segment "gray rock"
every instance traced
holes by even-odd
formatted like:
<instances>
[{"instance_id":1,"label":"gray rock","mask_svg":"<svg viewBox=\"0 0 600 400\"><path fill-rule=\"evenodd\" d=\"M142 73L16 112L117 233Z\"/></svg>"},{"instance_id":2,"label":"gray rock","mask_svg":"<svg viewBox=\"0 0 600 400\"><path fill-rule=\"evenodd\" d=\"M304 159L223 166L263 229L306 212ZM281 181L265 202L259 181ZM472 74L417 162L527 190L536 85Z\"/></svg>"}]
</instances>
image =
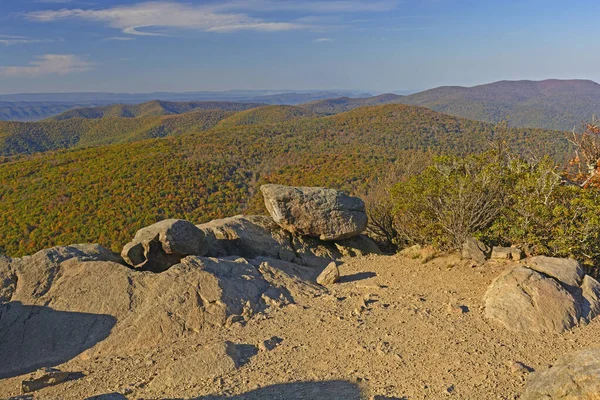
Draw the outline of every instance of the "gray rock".
<instances>
[{"instance_id":1,"label":"gray rock","mask_svg":"<svg viewBox=\"0 0 600 400\"><path fill-rule=\"evenodd\" d=\"M340 279L340 275L338 267L336 263L332 262L325 268L317 278L317 283L325 286L337 283Z\"/></svg>"},{"instance_id":2,"label":"gray rock","mask_svg":"<svg viewBox=\"0 0 600 400\"><path fill-rule=\"evenodd\" d=\"M375 242L370 238L363 234L362 234L346 239L340 240L335 242L336 247L343 256L354 257L361 256L365 256L371 254L383 254Z\"/></svg>"},{"instance_id":3,"label":"gray rock","mask_svg":"<svg viewBox=\"0 0 600 400\"><path fill-rule=\"evenodd\" d=\"M365 210L365 204L361 199L349 196L339 191L333 189L310 187L294 187L269 184L261 187L266 207L275 222L293 234L317 237L323 240L337 240L349 238L363 232L366 228L368 220Z\"/></svg>"},{"instance_id":4,"label":"gray rock","mask_svg":"<svg viewBox=\"0 0 600 400\"><path fill-rule=\"evenodd\" d=\"M468 237L463 244L462 249L462 259L469 259L481 264L485 262L490 255L491 251L490 247L473 237Z\"/></svg>"},{"instance_id":5,"label":"gray rock","mask_svg":"<svg viewBox=\"0 0 600 400\"><path fill-rule=\"evenodd\" d=\"M64 382L69 376L69 372L64 372L57 369L51 368L41 368L33 374L28 378L22 381L21 386L23 393L29 393L35 391Z\"/></svg>"},{"instance_id":6,"label":"gray rock","mask_svg":"<svg viewBox=\"0 0 600 400\"><path fill-rule=\"evenodd\" d=\"M581 287L581 294L582 298L581 305L581 313L583 318L588 322L600 314L600 283L588 275L585 275Z\"/></svg>"},{"instance_id":7,"label":"gray rock","mask_svg":"<svg viewBox=\"0 0 600 400\"><path fill-rule=\"evenodd\" d=\"M486 317L503 324L507 329L518 332L561 333L572 328L579 323L580 309L579 302L562 286L557 281L526 267L518 266L508 270L495 280L493 282L484 297Z\"/></svg>"},{"instance_id":8,"label":"gray rock","mask_svg":"<svg viewBox=\"0 0 600 400\"><path fill-rule=\"evenodd\" d=\"M527 263L530 268L537 271L554 278L561 282L568 289L575 289L580 285L584 276L584 270L576 260L563 258L557 258L542 256L537 256L529 259Z\"/></svg>"},{"instance_id":9,"label":"gray rock","mask_svg":"<svg viewBox=\"0 0 600 400\"><path fill-rule=\"evenodd\" d=\"M532 373L525 387L521 400L528 400L593 399L600 399L600 349L587 349L567 354L561 357L548 369Z\"/></svg>"},{"instance_id":10,"label":"gray rock","mask_svg":"<svg viewBox=\"0 0 600 400\"><path fill-rule=\"evenodd\" d=\"M121 254L124 260L130 265L139 269L155 272L161 272L178 263L184 257L190 255L202 256L207 252L204 233L190 222L176 219L167 219L141 229L136 234L133 240L124 247Z\"/></svg>"}]
</instances>

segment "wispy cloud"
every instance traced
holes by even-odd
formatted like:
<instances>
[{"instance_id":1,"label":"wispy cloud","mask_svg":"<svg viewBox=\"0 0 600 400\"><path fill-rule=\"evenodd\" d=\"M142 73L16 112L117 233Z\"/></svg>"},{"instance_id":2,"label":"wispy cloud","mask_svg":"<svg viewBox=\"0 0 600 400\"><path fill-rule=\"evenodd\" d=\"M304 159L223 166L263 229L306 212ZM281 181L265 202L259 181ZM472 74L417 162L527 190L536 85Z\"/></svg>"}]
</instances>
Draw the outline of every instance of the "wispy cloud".
<instances>
[{"instance_id":1,"label":"wispy cloud","mask_svg":"<svg viewBox=\"0 0 600 400\"><path fill-rule=\"evenodd\" d=\"M25 44L42 43L46 43L53 41L49 39L36 39L28 37L22 36L4 35L0 35L0 45L8 46L15 45Z\"/></svg>"},{"instance_id":2,"label":"wispy cloud","mask_svg":"<svg viewBox=\"0 0 600 400\"><path fill-rule=\"evenodd\" d=\"M120 6L104 9L64 9L58 10L36 11L26 14L27 18L34 21L48 22L66 19L80 19L106 23L111 27L119 29L125 34L147 36L159 36L164 34L155 32L154 28L194 29L209 32L228 32L248 30L273 32L307 28L307 26L290 22L273 22L251 17L245 14L219 12L218 8L207 6L196 6L171 2L146 2L128 6Z\"/></svg>"},{"instance_id":3,"label":"wispy cloud","mask_svg":"<svg viewBox=\"0 0 600 400\"><path fill-rule=\"evenodd\" d=\"M33 77L49 75L64 75L72 73L87 71L93 69L94 64L79 56L71 54L47 54L36 57L34 61L30 62L28 66L0 66L0 76L13 77Z\"/></svg>"},{"instance_id":4,"label":"wispy cloud","mask_svg":"<svg viewBox=\"0 0 600 400\"><path fill-rule=\"evenodd\" d=\"M318 38L314 40L314 41L318 43L328 42L332 42L335 40L331 38L323 37L325 38Z\"/></svg>"},{"instance_id":5,"label":"wispy cloud","mask_svg":"<svg viewBox=\"0 0 600 400\"><path fill-rule=\"evenodd\" d=\"M319 30L324 27L312 24L300 18L323 18L324 14L334 15L342 13L380 12L391 10L398 5L398 0L327 0L323 1L279 0L232 0L198 5L168 1L156 1L144 2L132 5L123 5L101 9L66 8L58 10L43 10L30 12L25 15L30 21L49 22L67 19L79 19L103 23L128 35L149 36L165 36L165 33L156 29L189 29L207 32L218 32L222 33L248 30L268 32L274 32L307 29ZM277 11L287 11L306 14L293 20L269 20L252 16L253 13L267 14ZM320 16L305 15L307 14L320 14Z\"/></svg>"},{"instance_id":6,"label":"wispy cloud","mask_svg":"<svg viewBox=\"0 0 600 400\"><path fill-rule=\"evenodd\" d=\"M136 39L133 37L128 37L119 36L115 37L107 37L102 40L109 41L131 41Z\"/></svg>"}]
</instances>

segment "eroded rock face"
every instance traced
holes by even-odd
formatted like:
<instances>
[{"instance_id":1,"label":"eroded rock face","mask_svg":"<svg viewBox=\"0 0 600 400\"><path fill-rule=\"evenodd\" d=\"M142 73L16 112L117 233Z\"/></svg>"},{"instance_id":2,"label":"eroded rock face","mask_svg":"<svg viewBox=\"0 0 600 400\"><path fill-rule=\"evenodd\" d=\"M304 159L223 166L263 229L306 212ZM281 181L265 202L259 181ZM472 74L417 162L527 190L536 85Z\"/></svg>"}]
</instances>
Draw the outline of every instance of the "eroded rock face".
<instances>
[{"instance_id":1,"label":"eroded rock face","mask_svg":"<svg viewBox=\"0 0 600 400\"><path fill-rule=\"evenodd\" d=\"M349 196L339 191L332 189L309 187L293 187L269 184L261 186L261 191L265 200L266 207L275 222L288 231L295 234L300 235L317 237L326 241L345 239L358 235L366 229L368 219L365 210L365 204L361 199Z\"/></svg>"},{"instance_id":2,"label":"eroded rock face","mask_svg":"<svg viewBox=\"0 0 600 400\"><path fill-rule=\"evenodd\" d=\"M600 349L588 349L565 355L558 359L556 363L548 369L531 374L522 396L522 400L546 400L585 399L589 400L600 399Z\"/></svg>"},{"instance_id":3,"label":"eroded rock face","mask_svg":"<svg viewBox=\"0 0 600 400\"><path fill-rule=\"evenodd\" d=\"M486 317L501 323L509 330L519 332L556 333L561 333L572 328L579 323L580 311L579 304L568 291L555 280L547 277L529 268L518 266L505 272L493 282L484 297Z\"/></svg>"},{"instance_id":4,"label":"eroded rock face","mask_svg":"<svg viewBox=\"0 0 600 400\"><path fill-rule=\"evenodd\" d=\"M204 241L204 233L190 222L182 220L168 219L138 230L133 240L123 247L121 255L128 264L139 269L155 272L161 272L178 263L184 257L190 255L203 256L206 252L206 245Z\"/></svg>"}]
</instances>

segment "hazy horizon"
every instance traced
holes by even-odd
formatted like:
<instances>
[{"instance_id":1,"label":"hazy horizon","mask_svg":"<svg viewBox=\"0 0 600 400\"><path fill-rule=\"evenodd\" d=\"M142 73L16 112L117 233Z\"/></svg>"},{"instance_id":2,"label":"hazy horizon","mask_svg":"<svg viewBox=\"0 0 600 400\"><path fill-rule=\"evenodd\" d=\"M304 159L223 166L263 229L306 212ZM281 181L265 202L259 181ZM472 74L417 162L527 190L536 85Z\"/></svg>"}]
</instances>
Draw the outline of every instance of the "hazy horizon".
<instances>
[{"instance_id":1,"label":"hazy horizon","mask_svg":"<svg viewBox=\"0 0 600 400\"><path fill-rule=\"evenodd\" d=\"M600 4L586 0L564 6L559 0L498 1L452 0L403 1L399 0L327 0L319 1L281 0L174 1L95 0L0 0L0 94L86 92L135 93L246 90L347 90L377 93L424 90L441 86L472 86L504 80L583 79L600 81L600 74L595 67L600 60L600 55L587 50L595 45L593 35L584 35L582 22L600 10Z\"/></svg>"}]
</instances>

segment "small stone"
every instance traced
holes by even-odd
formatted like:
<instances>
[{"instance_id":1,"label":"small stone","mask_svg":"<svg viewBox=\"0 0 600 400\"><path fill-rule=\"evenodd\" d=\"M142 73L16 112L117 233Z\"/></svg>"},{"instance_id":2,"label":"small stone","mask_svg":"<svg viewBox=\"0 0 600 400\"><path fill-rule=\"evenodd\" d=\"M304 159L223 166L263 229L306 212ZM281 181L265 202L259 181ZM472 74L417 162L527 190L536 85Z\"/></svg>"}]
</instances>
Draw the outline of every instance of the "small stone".
<instances>
[{"instance_id":1,"label":"small stone","mask_svg":"<svg viewBox=\"0 0 600 400\"><path fill-rule=\"evenodd\" d=\"M283 340L282 338L275 336L274 336L269 339L261 342L258 346L259 350L264 351L270 351L272 350L280 344Z\"/></svg>"},{"instance_id":2,"label":"small stone","mask_svg":"<svg viewBox=\"0 0 600 400\"><path fill-rule=\"evenodd\" d=\"M335 262L331 262L321 273L317 278L317 283L321 285L328 285L337 283L340 279L340 275L338 267Z\"/></svg>"},{"instance_id":3,"label":"small stone","mask_svg":"<svg viewBox=\"0 0 600 400\"><path fill-rule=\"evenodd\" d=\"M510 369L512 374L520 374L529 373L533 371L533 369L532 368L527 366L521 362L515 361L513 362L509 362L508 365L509 369Z\"/></svg>"},{"instance_id":4,"label":"small stone","mask_svg":"<svg viewBox=\"0 0 600 400\"><path fill-rule=\"evenodd\" d=\"M69 377L69 372L64 372L57 369L51 368L42 368L38 370L28 378L22 381L21 387L23 393L27 393L39 390L43 388L55 385L63 382Z\"/></svg>"}]
</instances>

